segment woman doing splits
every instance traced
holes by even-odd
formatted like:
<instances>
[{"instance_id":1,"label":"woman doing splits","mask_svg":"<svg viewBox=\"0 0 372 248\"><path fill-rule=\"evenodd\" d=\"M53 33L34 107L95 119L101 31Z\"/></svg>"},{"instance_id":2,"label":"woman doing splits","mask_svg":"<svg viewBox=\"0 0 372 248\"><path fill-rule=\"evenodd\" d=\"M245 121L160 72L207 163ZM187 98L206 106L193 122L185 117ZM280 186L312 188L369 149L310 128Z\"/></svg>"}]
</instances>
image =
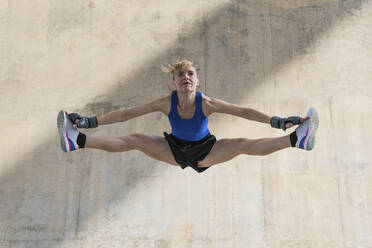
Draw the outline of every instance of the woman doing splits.
<instances>
[{"instance_id":1,"label":"woman doing splits","mask_svg":"<svg viewBox=\"0 0 372 248\"><path fill-rule=\"evenodd\" d=\"M75 113L70 113L60 110L57 119L57 126L59 131L61 148L66 152L84 148L100 149L110 152L122 152L132 150L138 150L153 158L169 164L179 166L183 169L189 166L200 173L212 166L229 160L241 154L256 155L266 155L290 147L295 147L309 151L313 149L315 141L315 136L318 126L318 113L314 108L310 108L305 118L294 116L283 118L276 116L272 117L253 109L233 104L207 96L196 89L199 84L199 80L197 76L196 67L191 61L184 60L174 64L168 71L173 75L173 84L176 90L164 97L157 99L146 104L128 109L122 109L97 117L85 117ZM224 113L267 124L272 127L284 130L298 124L298 126L291 134L280 137L256 139L238 138L228 138L217 140L215 136L211 134L208 128L208 117L214 113ZM100 125L104 125L121 122L156 111L159 111L168 116L172 131L170 135L164 132L164 137L136 133L125 136L111 137L102 137L88 136L80 132L78 128L95 128Z\"/></svg>"}]
</instances>

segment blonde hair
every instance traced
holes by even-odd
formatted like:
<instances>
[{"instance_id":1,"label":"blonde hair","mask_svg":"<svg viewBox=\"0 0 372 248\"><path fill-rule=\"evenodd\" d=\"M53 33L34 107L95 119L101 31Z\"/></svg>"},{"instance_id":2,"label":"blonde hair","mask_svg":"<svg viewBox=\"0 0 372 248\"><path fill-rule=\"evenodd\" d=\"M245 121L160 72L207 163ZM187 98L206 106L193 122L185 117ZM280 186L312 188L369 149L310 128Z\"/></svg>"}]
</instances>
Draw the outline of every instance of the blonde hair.
<instances>
[{"instance_id":1,"label":"blonde hair","mask_svg":"<svg viewBox=\"0 0 372 248\"><path fill-rule=\"evenodd\" d=\"M187 60L183 60L181 61L177 61L175 64L171 65L166 65L162 66L162 70L163 72L168 74L172 74L174 81L174 75L175 71L179 70L185 67L190 66L194 67L197 72L198 70L196 64L191 61Z\"/></svg>"}]
</instances>

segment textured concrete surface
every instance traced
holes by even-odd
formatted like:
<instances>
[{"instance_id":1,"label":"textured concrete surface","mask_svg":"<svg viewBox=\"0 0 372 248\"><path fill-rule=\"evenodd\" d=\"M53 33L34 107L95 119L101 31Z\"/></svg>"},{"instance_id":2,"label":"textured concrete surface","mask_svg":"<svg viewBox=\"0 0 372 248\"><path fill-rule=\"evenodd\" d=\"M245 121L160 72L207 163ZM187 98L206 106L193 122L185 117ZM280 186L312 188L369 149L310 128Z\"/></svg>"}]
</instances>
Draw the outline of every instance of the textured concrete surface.
<instances>
[{"instance_id":1,"label":"textured concrete surface","mask_svg":"<svg viewBox=\"0 0 372 248\"><path fill-rule=\"evenodd\" d=\"M0 3L0 247L64 248L77 247L144 247L148 248L191 247L372 247L372 160L371 156L372 86L372 1L354 0L323 1L301 0L174 1L162 0L111 1L65 0L4 1ZM312 152L289 149L264 157L242 156L198 174L191 169L182 170L151 159L137 151L113 154L99 151L83 150L67 154L60 151L56 126L56 115L60 109L98 115L117 109L135 106L169 93L170 78L161 72L160 66L184 58L192 59L200 66L201 90L208 95L238 104L256 108L270 115L304 115L310 106L315 106L321 115L316 147ZM210 129L218 137L240 137L257 138L283 135L282 131L228 115L213 115L210 121ZM124 135L136 132L159 135L170 129L166 116L154 113L126 122L89 130L90 135Z\"/></svg>"}]
</instances>

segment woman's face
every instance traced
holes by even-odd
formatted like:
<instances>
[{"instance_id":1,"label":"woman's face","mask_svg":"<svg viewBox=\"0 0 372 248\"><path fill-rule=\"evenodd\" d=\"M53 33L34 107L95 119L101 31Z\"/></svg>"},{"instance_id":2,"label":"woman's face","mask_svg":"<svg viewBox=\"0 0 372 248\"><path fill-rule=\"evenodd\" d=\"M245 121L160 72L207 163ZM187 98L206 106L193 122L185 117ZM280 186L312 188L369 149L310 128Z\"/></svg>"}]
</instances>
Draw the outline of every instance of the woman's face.
<instances>
[{"instance_id":1,"label":"woman's face","mask_svg":"<svg viewBox=\"0 0 372 248\"><path fill-rule=\"evenodd\" d=\"M197 77L196 71L194 67L192 66L189 66L182 68L174 73L174 81L173 81L175 88L176 86L177 91L184 92L189 92L196 91L196 88L199 84L199 80Z\"/></svg>"}]
</instances>

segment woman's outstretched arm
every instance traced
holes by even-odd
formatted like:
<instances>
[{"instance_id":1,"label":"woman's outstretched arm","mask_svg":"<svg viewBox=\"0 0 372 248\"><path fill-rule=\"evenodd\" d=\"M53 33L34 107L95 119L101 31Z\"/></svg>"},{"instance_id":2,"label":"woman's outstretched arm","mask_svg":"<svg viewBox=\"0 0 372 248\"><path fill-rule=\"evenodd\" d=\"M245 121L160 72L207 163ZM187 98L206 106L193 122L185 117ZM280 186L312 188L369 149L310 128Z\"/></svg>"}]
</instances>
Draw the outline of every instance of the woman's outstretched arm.
<instances>
[{"instance_id":1,"label":"woman's outstretched arm","mask_svg":"<svg viewBox=\"0 0 372 248\"><path fill-rule=\"evenodd\" d=\"M127 109L122 109L111 112L101 116L88 118L79 115L75 113L71 115L75 115L72 119L69 113L70 118L74 123L74 127L90 128L89 120L92 119L96 119L97 125L92 126L95 127L101 125L105 125L120 122L124 122L133 118L141 116L149 113L158 111L162 112L167 115L169 111L170 105L170 96L166 96L147 103L140 106L135 107ZM89 119L87 122L86 119ZM84 123L88 122L88 124Z\"/></svg>"},{"instance_id":2,"label":"woman's outstretched arm","mask_svg":"<svg viewBox=\"0 0 372 248\"><path fill-rule=\"evenodd\" d=\"M206 97L208 96L203 95L203 110L207 117L214 112L220 113L224 113L233 115L244 118L250 120L259 122L269 124L273 127L280 128L284 130L293 126L301 123L310 118L309 117L303 118L296 116L292 116L288 118L281 118L277 116L272 117L254 109L233 104L214 98Z\"/></svg>"},{"instance_id":3,"label":"woman's outstretched arm","mask_svg":"<svg viewBox=\"0 0 372 248\"><path fill-rule=\"evenodd\" d=\"M204 109L206 115L209 115L216 112L217 113L224 113L229 114L240 117L250 120L268 124L270 124L271 116L269 116L259 111L255 110L251 108L245 107L230 103L214 98L212 98L204 96L203 99L203 111Z\"/></svg>"},{"instance_id":4,"label":"woman's outstretched arm","mask_svg":"<svg viewBox=\"0 0 372 248\"><path fill-rule=\"evenodd\" d=\"M118 122L124 122L133 118L141 116L150 113L158 111L165 113L166 102L168 97L163 97L143 105L127 109L123 109L111 112L101 116L97 117L98 123L99 125L103 125L110 124Z\"/></svg>"}]
</instances>

